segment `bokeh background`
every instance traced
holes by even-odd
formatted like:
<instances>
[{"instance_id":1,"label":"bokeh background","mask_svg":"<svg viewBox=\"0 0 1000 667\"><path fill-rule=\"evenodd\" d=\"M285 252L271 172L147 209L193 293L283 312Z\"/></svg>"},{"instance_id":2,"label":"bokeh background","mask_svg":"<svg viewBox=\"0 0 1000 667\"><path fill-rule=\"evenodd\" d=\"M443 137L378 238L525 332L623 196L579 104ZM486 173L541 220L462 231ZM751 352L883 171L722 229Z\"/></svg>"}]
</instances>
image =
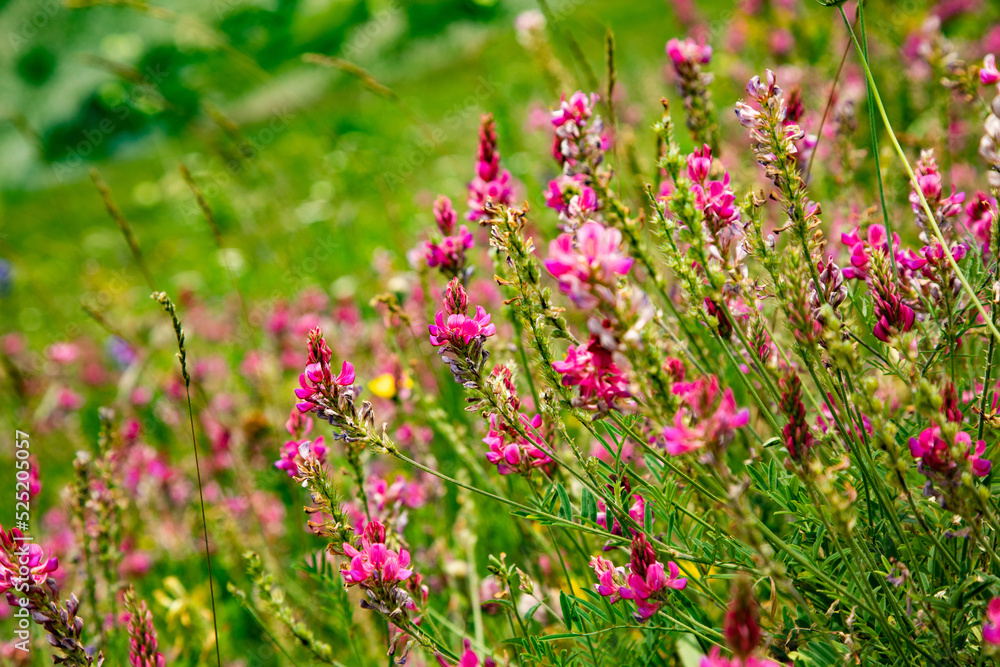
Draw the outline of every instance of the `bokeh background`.
<instances>
[{"instance_id":1,"label":"bokeh background","mask_svg":"<svg viewBox=\"0 0 1000 667\"><path fill-rule=\"evenodd\" d=\"M537 115L562 94L534 50L517 38L516 16L540 7L532 1L282 0L264 1L14 0L0 3L0 317L3 328L57 341L91 325L80 303L99 309L131 306L149 291L87 173L96 166L132 225L158 287L169 290L192 288L223 298L230 283L225 266L233 268L250 296L286 297L305 284L328 285L348 275L339 289L350 290L382 261L405 262L402 252L431 221L429 203L440 192L460 201L474 155L479 114L489 111L496 116L505 163L535 203L554 167L536 156L547 153L549 137ZM674 93L663 62L665 41L695 31L717 47L715 95L725 134L740 133L729 112L744 75L792 62L835 73L843 43L835 13L805 0L795 12L780 13L768 32L746 32L741 0L615 2L611 0L551 0L546 5L552 51L565 65L566 78L581 89L604 85L606 31L612 30L618 44L616 62L624 120L642 131L657 119L659 97ZM895 3L873 21L872 33L890 52L901 47L937 3L911 0ZM1000 12L992 2L961 2L960 12L949 10L947 31L986 35ZM177 168L185 163L210 199L229 250L219 251ZM304 61L312 53L340 58L363 69L354 72ZM655 150L652 132L636 137L638 157L647 167ZM820 109L826 83L803 92ZM913 122L906 107L893 112Z\"/></svg>"}]
</instances>

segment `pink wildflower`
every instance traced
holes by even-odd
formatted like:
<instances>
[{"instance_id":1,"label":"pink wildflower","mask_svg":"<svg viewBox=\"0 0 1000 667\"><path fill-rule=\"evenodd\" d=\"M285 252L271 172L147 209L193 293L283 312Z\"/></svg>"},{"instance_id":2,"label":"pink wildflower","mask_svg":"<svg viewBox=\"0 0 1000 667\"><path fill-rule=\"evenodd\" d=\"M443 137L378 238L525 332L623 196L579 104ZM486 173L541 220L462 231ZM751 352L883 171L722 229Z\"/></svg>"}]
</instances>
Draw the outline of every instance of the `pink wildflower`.
<instances>
[{"instance_id":1,"label":"pink wildflower","mask_svg":"<svg viewBox=\"0 0 1000 667\"><path fill-rule=\"evenodd\" d=\"M587 95L581 91L575 91L567 101L565 95L561 98L560 108L552 114L552 123L557 129L569 123L573 124L578 128L586 123L591 117L593 113L592 109L596 102L596 94Z\"/></svg>"},{"instance_id":2,"label":"pink wildflower","mask_svg":"<svg viewBox=\"0 0 1000 667\"><path fill-rule=\"evenodd\" d=\"M45 556L42 547L35 543L22 540L23 535L17 528L13 529L8 533L4 533L0 526L0 539L3 543L0 553L0 595L17 586L19 581L24 580L39 586L43 585L58 568L58 558Z\"/></svg>"},{"instance_id":3,"label":"pink wildflower","mask_svg":"<svg viewBox=\"0 0 1000 667\"><path fill-rule=\"evenodd\" d=\"M424 244L424 258L430 268L438 267L446 275L452 277L465 275L466 266L466 251L474 246L474 238L465 225L460 226L455 234L455 227L457 215L448 198L441 195L434 205L434 213L438 228L442 236L437 240L429 241Z\"/></svg>"},{"instance_id":4,"label":"pink wildflower","mask_svg":"<svg viewBox=\"0 0 1000 667\"><path fill-rule=\"evenodd\" d=\"M924 429L917 438L910 437L909 446L912 456L921 460L917 468L928 477L946 475L957 468L957 463L952 457L950 444L943 437L939 426L935 425ZM970 434L963 432L957 432L953 444L960 449L966 451L965 457L971 466L972 473L980 477L985 477L991 469L991 461L980 458L985 452L985 441L979 440L973 446Z\"/></svg>"},{"instance_id":5,"label":"pink wildflower","mask_svg":"<svg viewBox=\"0 0 1000 667\"><path fill-rule=\"evenodd\" d=\"M345 555L351 559L349 567L340 570L347 587L357 585L363 588L390 588L410 577L413 573L408 567L410 563L410 555L404 548L398 552L388 549L385 544L385 527L377 521L372 521L366 527L360 539L360 550L345 542L342 547Z\"/></svg>"},{"instance_id":6,"label":"pink wildflower","mask_svg":"<svg viewBox=\"0 0 1000 667\"><path fill-rule=\"evenodd\" d=\"M668 453L675 456L706 447L716 449L726 446L734 437L736 429L748 425L750 412L746 408L738 410L732 390L727 388L720 394L718 379L714 374L691 382L678 382L673 385L672 392L681 397L682 406L675 415L674 426L664 428L663 433Z\"/></svg>"},{"instance_id":7,"label":"pink wildflower","mask_svg":"<svg viewBox=\"0 0 1000 667\"><path fill-rule=\"evenodd\" d=\"M136 600L134 590L130 587L125 596L125 603L128 613L129 657L129 666L134 667L164 667L166 663L165 658L158 650L157 634L153 624L153 617L145 602Z\"/></svg>"},{"instance_id":8,"label":"pink wildflower","mask_svg":"<svg viewBox=\"0 0 1000 667\"><path fill-rule=\"evenodd\" d=\"M850 265L843 269L843 276L848 279L864 279L867 275L867 271L871 252L877 248L889 253L887 236L885 226L878 224L873 224L868 227L867 234L863 239L860 234L860 227L856 227L851 233L841 234L842 242L851 251ZM893 250L898 261L904 256L899 252L900 240L898 234L893 233Z\"/></svg>"},{"instance_id":9,"label":"pink wildflower","mask_svg":"<svg viewBox=\"0 0 1000 667\"><path fill-rule=\"evenodd\" d=\"M935 216L937 224L946 238L952 227L951 219L962 213L962 204L965 200L965 193L956 193L953 185L951 195L944 197L942 177L931 150L923 150L916 166L916 179L921 193ZM922 236L926 242L931 229L918 192L911 187L909 198L917 223L925 232Z\"/></svg>"},{"instance_id":10,"label":"pink wildflower","mask_svg":"<svg viewBox=\"0 0 1000 667\"><path fill-rule=\"evenodd\" d=\"M627 585L627 575L624 567L615 567L611 561L600 556L593 556L589 564L594 570L598 578L598 583L594 585L594 589L602 596L610 598L609 602L613 604L621 598L620 590Z\"/></svg>"},{"instance_id":11,"label":"pink wildflower","mask_svg":"<svg viewBox=\"0 0 1000 667\"><path fill-rule=\"evenodd\" d=\"M538 432L542 425L541 415L535 415L532 419L523 413L519 414L520 423L530 437L526 438L515 429L509 426L504 419L493 412L489 417L489 431L482 441L490 447L485 457L492 464L496 465L499 474L506 475L515 473L528 474L534 469L550 465L554 462L545 451L541 436Z\"/></svg>"},{"instance_id":12,"label":"pink wildflower","mask_svg":"<svg viewBox=\"0 0 1000 667\"><path fill-rule=\"evenodd\" d=\"M612 523L610 527L608 525L608 514L606 505L603 500L598 499L597 503L598 507L596 518L597 523L608 531L613 535L623 536L623 530L617 518L611 513ZM635 494L633 503L629 509L629 517L639 525L643 525L645 517L646 503L645 498L639 494ZM623 492L630 491L630 484L626 476L622 481ZM634 535L636 531L630 528L630 534Z\"/></svg>"},{"instance_id":13,"label":"pink wildflower","mask_svg":"<svg viewBox=\"0 0 1000 667\"><path fill-rule=\"evenodd\" d=\"M687 64L697 63L698 64L709 64L713 53L712 47L689 38L682 40L675 38L671 38L666 45L666 52L676 68L680 68Z\"/></svg>"},{"instance_id":14,"label":"pink wildflower","mask_svg":"<svg viewBox=\"0 0 1000 667\"><path fill-rule=\"evenodd\" d=\"M716 646L712 648L709 654L701 659L698 667L783 667L783 664L764 658L755 656L751 656L744 659L736 657L730 659L720 656L720 648Z\"/></svg>"},{"instance_id":15,"label":"pink wildflower","mask_svg":"<svg viewBox=\"0 0 1000 667\"><path fill-rule=\"evenodd\" d=\"M546 269L558 280L560 288L579 308L590 309L596 307L602 300L606 302L613 301L613 293L618 277L626 275L632 267L633 259L624 254L621 249L622 236L619 230L606 227L596 222L586 222L573 234L562 234L550 243L549 256L544 262Z\"/></svg>"},{"instance_id":16,"label":"pink wildflower","mask_svg":"<svg viewBox=\"0 0 1000 667\"><path fill-rule=\"evenodd\" d=\"M985 192L979 191L972 200L965 205L966 226L973 236L980 242L983 256L987 258L991 255L989 247L991 236L994 212L997 208L997 201Z\"/></svg>"},{"instance_id":17,"label":"pink wildflower","mask_svg":"<svg viewBox=\"0 0 1000 667\"><path fill-rule=\"evenodd\" d=\"M500 169L500 155L497 149L497 138L494 119L491 114L484 114L481 120L479 136L478 158L475 178L469 183L468 212L467 219L474 222L484 219L487 215L485 205L490 201L497 205L509 205L513 199L510 171Z\"/></svg>"},{"instance_id":18,"label":"pink wildflower","mask_svg":"<svg viewBox=\"0 0 1000 667\"><path fill-rule=\"evenodd\" d=\"M588 176L582 173L571 175L562 174L550 182L545 193L547 206L557 211L561 220L567 224L568 229L574 229L589 219L591 215L597 211L600 205L595 191L586 184Z\"/></svg>"},{"instance_id":19,"label":"pink wildflower","mask_svg":"<svg viewBox=\"0 0 1000 667\"><path fill-rule=\"evenodd\" d=\"M562 381L563 386L580 386L579 402L581 406L595 407L601 410L606 410L613 405L615 400L629 397L628 379L614 361L611 353L600 344L600 340L595 336L591 336L590 342L569 347L565 361L552 362L553 368L563 376Z\"/></svg>"},{"instance_id":20,"label":"pink wildflower","mask_svg":"<svg viewBox=\"0 0 1000 667\"><path fill-rule=\"evenodd\" d=\"M604 153L608 147L608 140L602 135L603 125L599 117L594 116L593 109L598 98L593 94L587 95L581 91L577 91L567 100L564 94L559 109L552 113L552 123L555 129L553 149L553 154L562 166L566 175L583 174L589 179L593 176L594 171L603 160Z\"/></svg>"},{"instance_id":21,"label":"pink wildflower","mask_svg":"<svg viewBox=\"0 0 1000 667\"><path fill-rule=\"evenodd\" d=\"M1000 71L997 67L995 54L988 54L984 59L982 68L980 70L980 80L983 86L993 85L1000 83Z\"/></svg>"},{"instance_id":22,"label":"pink wildflower","mask_svg":"<svg viewBox=\"0 0 1000 667\"><path fill-rule=\"evenodd\" d=\"M294 393L301 401L295 406L303 413L319 408L320 404L316 401L318 396L335 395L338 387L351 387L355 380L355 373L353 365L349 362L344 361L339 375L334 376L328 363L324 362L309 363L299 378L300 387L296 389Z\"/></svg>"},{"instance_id":23,"label":"pink wildflower","mask_svg":"<svg viewBox=\"0 0 1000 667\"><path fill-rule=\"evenodd\" d=\"M492 336L496 333L495 325L491 324L491 317L482 306L477 306L475 315L471 317L465 314L457 313L447 315L442 311L437 312L434 325L429 325L430 341L433 346L454 345L467 345L475 338Z\"/></svg>"},{"instance_id":24,"label":"pink wildflower","mask_svg":"<svg viewBox=\"0 0 1000 667\"><path fill-rule=\"evenodd\" d=\"M682 590L687 586L687 579L679 577L679 569L676 563L670 561L667 565L669 576L665 573L663 564L657 561L655 553L643 534L640 533L633 537L631 548L630 570L627 585L620 588L619 593L622 598L634 600L637 606L639 619L645 619L655 614L662 604L660 598L667 589Z\"/></svg>"},{"instance_id":25,"label":"pink wildflower","mask_svg":"<svg viewBox=\"0 0 1000 667\"><path fill-rule=\"evenodd\" d=\"M987 619L982 628L982 635L983 641L994 646L1000 645L1000 597L991 599L988 605L986 615Z\"/></svg>"},{"instance_id":26,"label":"pink wildflower","mask_svg":"<svg viewBox=\"0 0 1000 667\"><path fill-rule=\"evenodd\" d=\"M893 337L908 331L913 327L915 316L913 309L903 301L899 294L896 282L891 275L891 269L884 251L876 250L872 256L871 265L868 269L867 280L874 303L874 311L876 322L873 328L873 336L886 343Z\"/></svg>"}]
</instances>

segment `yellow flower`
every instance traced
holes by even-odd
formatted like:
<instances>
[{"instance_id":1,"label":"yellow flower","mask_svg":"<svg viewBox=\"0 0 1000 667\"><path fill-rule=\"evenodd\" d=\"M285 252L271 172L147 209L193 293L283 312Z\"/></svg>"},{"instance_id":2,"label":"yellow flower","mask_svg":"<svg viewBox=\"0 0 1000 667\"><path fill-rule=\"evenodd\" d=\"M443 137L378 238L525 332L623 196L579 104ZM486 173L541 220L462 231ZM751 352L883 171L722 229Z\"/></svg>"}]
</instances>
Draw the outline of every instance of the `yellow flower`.
<instances>
[{"instance_id":1,"label":"yellow flower","mask_svg":"<svg viewBox=\"0 0 1000 667\"><path fill-rule=\"evenodd\" d=\"M386 399L391 399L396 396L398 390L395 377L392 373L384 373L370 380L367 388L376 396ZM403 389L408 389L412 387L413 383L409 376L404 374L401 383Z\"/></svg>"}]
</instances>

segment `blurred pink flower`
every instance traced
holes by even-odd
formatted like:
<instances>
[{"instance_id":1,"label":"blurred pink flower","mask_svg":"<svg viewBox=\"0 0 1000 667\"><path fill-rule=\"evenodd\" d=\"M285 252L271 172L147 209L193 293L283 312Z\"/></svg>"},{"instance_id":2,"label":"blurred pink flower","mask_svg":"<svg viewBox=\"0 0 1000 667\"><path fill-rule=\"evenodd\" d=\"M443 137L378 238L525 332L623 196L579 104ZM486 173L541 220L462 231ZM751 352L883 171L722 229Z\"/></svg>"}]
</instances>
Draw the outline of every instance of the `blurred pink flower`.
<instances>
[{"instance_id":1,"label":"blurred pink flower","mask_svg":"<svg viewBox=\"0 0 1000 667\"><path fill-rule=\"evenodd\" d=\"M562 234L550 243L549 256L544 262L546 269L558 280L560 288L579 307L585 309L595 308L600 301L613 302L613 291L617 284L618 277L627 275L634 261L621 250L622 236L619 230L606 227L596 222L586 222L573 234Z\"/></svg>"}]
</instances>

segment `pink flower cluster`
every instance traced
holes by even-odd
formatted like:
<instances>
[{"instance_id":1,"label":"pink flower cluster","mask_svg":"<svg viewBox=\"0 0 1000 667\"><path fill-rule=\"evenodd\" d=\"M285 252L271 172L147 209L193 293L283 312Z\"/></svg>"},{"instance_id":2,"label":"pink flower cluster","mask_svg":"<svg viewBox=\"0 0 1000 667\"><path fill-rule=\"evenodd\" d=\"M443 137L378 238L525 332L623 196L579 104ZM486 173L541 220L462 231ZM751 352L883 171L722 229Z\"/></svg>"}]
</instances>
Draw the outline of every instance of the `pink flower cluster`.
<instances>
[{"instance_id":1,"label":"pink flower cluster","mask_svg":"<svg viewBox=\"0 0 1000 667\"><path fill-rule=\"evenodd\" d=\"M560 288L579 308L592 309L602 302L614 302L614 292L619 277L627 274L631 268L634 260L621 251L622 236L620 231L592 221L584 223L575 233L562 234L550 243L549 256L544 262L546 269L557 279Z\"/></svg>"},{"instance_id":2,"label":"pink flower cluster","mask_svg":"<svg viewBox=\"0 0 1000 667\"><path fill-rule=\"evenodd\" d=\"M314 459L321 463L325 462L327 451L322 435L314 440L303 438L310 433L313 427L313 420L303 414L300 409L294 408L284 427L293 438L285 442L280 451L279 459L275 463L275 467L286 472L290 478L299 474L299 465L303 460Z\"/></svg>"},{"instance_id":3,"label":"pink flower cluster","mask_svg":"<svg viewBox=\"0 0 1000 667\"><path fill-rule=\"evenodd\" d=\"M587 183L589 179L586 174L579 173L571 175L562 174L550 181L545 193L546 205L556 211L563 222L571 230L590 219L590 216L598 210L599 202L595 191Z\"/></svg>"},{"instance_id":4,"label":"pink flower cluster","mask_svg":"<svg viewBox=\"0 0 1000 667\"><path fill-rule=\"evenodd\" d=\"M436 347L448 347L460 350L468 346L476 339L484 339L496 334L496 327L491 322L491 317L482 306L477 306L473 317L468 315L468 299L465 291L458 279L452 279L446 290L445 301L445 309L436 314L435 323L428 326L429 335L431 344Z\"/></svg>"},{"instance_id":5,"label":"pink flower cluster","mask_svg":"<svg viewBox=\"0 0 1000 667\"><path fill-rule=\"evenodd\" d=\"M721 656L719 647L713 647L708 655L703 657L699 663L699 667L784 667L781 663L776 662L769 659L756 656L749 656L745 658L736 657L728 658Z\"/></svg>"},{"instance_id":6,"label":"pink flower cluster","mask_svg":"<svg viewBox=\"0 0 1000 667\"><path fill-rule=\"evenodd\" d=\"M965 205L965 226L980 243L984 259L991 257L990 246L992 225L997 205L996 199L984 192L979 191L973 199Z\"/></svg>"},{"instance_id":7,"label":"pink flower cluster","mask_svg":"<svg viewBox=\"0 0 1000 667\"><path fill-rule=\"evenodd\" d=\"M711 148L707 145L703 146L687 157L687 176L692 182L692 189L697 207L704 214L704 224L713 242L710 252L720 261L728 262L731 258L731 252L739 248L738 241L744 236L740 224L740 216L728 171L724 172L722 180L709 180L713 160Z\"/></svg>"},{"instance_id":8,"label":"pink flower cluster","mask_svg":"<svg viewBox=\"0 0 1000 667\"><path fill-rule=\"evenodd\" d=\"M342 389L353 386L355 379L354 365L344 361L339 375L333 376L330 364L332 352L325 342L319 329L313 329L309 335L309 357L307 366L299 378L300 387L293 391L299 400L295 407L302 413L320 410L336 404Z\"/></svg>"},{"instance_id":9,"label":"pink flower cluster","mask_svg":"<svg viewBox=\"0 0 1000 667\"><path fill-rule=\"evenodd\" d=\"M605 411L612 407L617 399L624 399L630 396L628 379L615 362L612 353L602 346L599 338L592 335L589 342L569 347L565 360L553 362L552 367L562 376L562 385L567 386L579 386L578 406Z\"/></svg>"},{"instance_id":10,"label":"pink flower cluster","mask_svg":"<svg viewBox=\"0 0 1000 667\"><path fill-rule=\"evenodd\" d=\"M883 267L883 273L873 273L867 278L874 303L874 313L876 322L873 328L873 335L883 342L889 342L892 337L911 330L915 320L915 313L912 308L903 301L898 292L895 281L887 275L883 275L889 267Z\"/></svg>"},{"instance_id":11,"label":"pink flower cluster","mask_svg":"<svg viewBox=\"0 0 1000 667\"><path fill-rule=\"evenodd\" d=\"M689 38L682 40L671 38L666 45L666 52L675 67L678 71L685 67L689 67L693 64L708 64L712 58L713 48L703 42L698 42Z\"/></svg>"},{"instance_id":12,"label":"pink flower cluster","mask_svg":"<svg viewBox=\"0 0 1000 667\"><path fill-rule=\"evenodd\" d=\"M732 389L726 388L721 394L718 379L714 374L691 382L675 382L671 392L681 398L682 406L675 415L673 426L663 428L663 435L668 453L674 456L705 448L720 450L732 440L737 429L746 426L749 421L749 409L737 409Z\"/></svg>"},{"instance_id":13,"label":"pink flower cluster","mask_svg":"<svg viewBox=\"0 0 1000 667\"><path fill-rule=\"evenodd\" d=\"M128 626L129 638L129 667L165 667L166 663L165 657L158 650L157 634L153 622L152 615L144 601L140 601L129 615ZM133 598L126 597L126 602L136 603Z\"/></svg>"},{"instance_id":14,"label":"pink flower cluster","mask_svg":"<svg viewBox=\"0 0 1000 667\"><path fill-rule=\"evenodd\" d=\"M496 661L491 657L486 657L481 663L477 654L472 649L471 643L467 638L463 642L463 651L455 667L486 667L496 667ZM451 664L439 653L434 656L441 667L451 667Z\"/></svg>"},{"instance_id":15,"label":"pink flower cluster","mask_svg":"<svg viewBox=\"0 0 1000 667\"><path fill-rule=\"evenodd\" d=\"M987 54L984 59L982 68L980 70L980 80L983 86L1000 84L1000 71L997 67L996 58L994 54Z\"/></svg>"},{"instance_id":16,"label":"pink flower cluster","mask_svg":"<svg viewBox=\"0 0 1000 667\"><path fill-rule=\"evenodd\" d=\"M439 230L442 236L439 240L425 242L424 257L429 267L438 268L448 277L463 276L466 266L466 251L474 246L474 237L465 225L460 226L456 231L457 214L448 198L441 195L434 204L434 215Z\"/></svg>"},{"instance_id":17,"label":"pink flower cluster","mask_svg":"<svg viewBox=\"0 0 1000 667\"><path fill-rule=\"evenodd\" d=\"M489 417L489 431L482 441L490 448L485 457L490 463L497 466L497 472L502 475L517 473L526 475L536 468L543 468L550 465L554 462L544 449L545 444L539 430L542 426L541 414L530 418L524 413L517 414L521 425L528 435L527 439L494 412Z\"/></svg>"},{"instance_id":18,"label":"pink flower cluster","mask_svg":"<svg viewBox=\"0 0 1000 667\"><path fill-rule=\"evenodd\" d=\"M679 576L680 570L674 561L667 562L667 568L656 559L656 554L642 532L633 537L631 545L631 555L628 571L622 567L615 567L611 561L600 556L592 557L590 564L599 579L594 589L601 595L610 598L610 602L614 603L621 599L633 600L637 607L636 619L641 620L647 619L656 613L662 605L664 597L669 590L683 590L687 584L687 579Z\"/></svg>"},{"instance_id":19,"label":"pink flower cluster","mask_svg":"<svg viewBox=\"0 0 1000 667\"><path fill-rule=\"evenodd\" d=\"M603 123L599 117L594 116L593 109L598 97L594 94L588 95L578 90L567 100L564 94L559 107L552 115L552 124L555 129L553 151L553 155L562 166L566 175L582 173L591 178L602 161L609 144L608 139L602 135Z\"/></svg>"},{"instance_id":20,"label":"pink flower cluster","mask_svg":"<svg viewBox=\"0 0 1000 667\"><path fill-rule=\"evenodd\" d=\"M951 195L943 196L942 176L931 150L923 150L916 166L916 178L919 190L935 216L937 224L946 238L952 227L952 219L960 214L966 197L964 192L956 192L953 184ZM917 223L925 232L922 236L926 243L929 239L930 227L917 190L911 188L909 198Z\"/></svg>"},{"instance_id":21,"label":"pink flower cluster","mask_svg":"<svg viewBox=\"0 0 1000 667\"><path fill-rule=\"evenodd\" d=\"M26 541L22 532L15 528L6 533L0 525L0 594L6 593L10 602L11 590L17 588L22 582L42 586L59 567L58 558L45 556L43 547L33 542Z\"/></svg>"},{"instance_id":22,"label":"pink flower cluster","mask_svg":"<svg viewBox=\"0 0 1000 667\"><path fill-rule=\"evenodd\" d=\"M385 543L386 535L385 527L379 521L371 521L365 528L360 538L360 549L346 542L342 546L344 553L350 560L350 565L340 571L348 588L355 585L368 590L391 590L414 574L410 567L410 555L405 549L394 551L387 548Z\"/></svg>"},{"instance_id":23,"label":"pink flower cluster","mask_svg":"<svg viewBox=\"0 0 1000 667\"><path fill-rule=\"evenodd\" d=\"M485 208L486 203L491 201L496 205L509 205L513 200L513 191L510 172L506 169L500 170L500 155L497 148L498 143L493 115L487 114L482 117L479 134L478 158L475 178L469 183L468 212L467 219L474 222L488 218Z\"/></svg>"},{"instance_id":24,"label":"pink flower cluster","mask_svg":"<svg viewBox=\"0 0 1000 667\"><path fill-rule=\"evenodd\" d=\"M597 503L598 509L596 517L596 523L609 531L612 535L623 536L623 529L617 518L611 512L612 523L610 527L608 525L608 515L606 503L602 499L598 499ZM634 501L628 510L630 518L638 524L642 526L645 518L646 504L645 498L638 494L633 494ZM622 480L623 490L631 491L630 484L627 477ZM630 534L635 535L634 531L630 531Z\"/></svg>"},{"instance_id":25,"label":"pink flower cluster","mask_svg":"<svg viewBox=\"0 0 1000 667\"><path fill-rule=\"evenodd\" d=\"M947 476L959 467L951 452L952 446L942 435L940 426L934 425L923 430L918 437L911 437L909 443L910 451L913 457L919 459L918 469L929 477ZM966 452L965 457L969 464L974 475L985 478L991 468L991 461L981 458L985 451L985 441L979 440L973 445L970 434L958 431L954 440L955 447Z\"/></svg>"},{"instance_id":26,"label":"pink flower cluster","mask_svg":"<svg viewBox=\"0 0 1000 667\"><path fill-rule=\"evenodd\" d=\"M986 614L987 619L982 628L982 637L984 642L993 646L1000 646L1000 597L991 599L988 605Z\"/></svg>"}]
</instances>

